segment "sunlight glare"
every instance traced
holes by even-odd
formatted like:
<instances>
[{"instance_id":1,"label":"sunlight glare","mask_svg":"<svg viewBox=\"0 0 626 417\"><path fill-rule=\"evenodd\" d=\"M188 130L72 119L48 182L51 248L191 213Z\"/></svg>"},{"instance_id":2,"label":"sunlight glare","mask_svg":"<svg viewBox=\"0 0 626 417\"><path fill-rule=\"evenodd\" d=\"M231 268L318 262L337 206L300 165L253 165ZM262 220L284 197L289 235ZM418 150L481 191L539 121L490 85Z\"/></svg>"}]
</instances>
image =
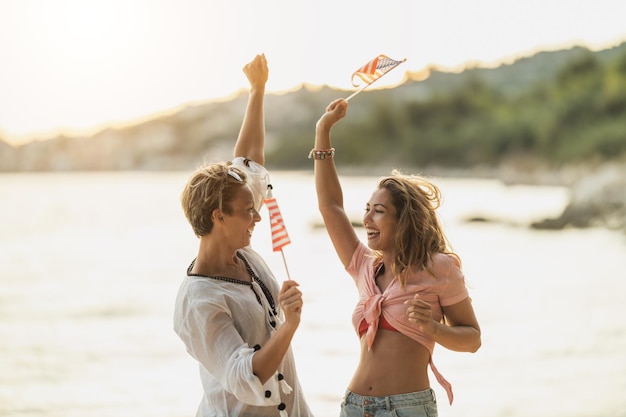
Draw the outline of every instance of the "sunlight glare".
<instances>
[{"instance_id":1,"label":"sunlight glare","mask_svg":"<svg viewBox=\"0 0 626 417\"><path fill-rule=\"evenodd\" d=\"M393 87L403 80L406 72L426 74L429 67L458 72L465 66L495 66L538 51L571 47L575 42L598 48L626 39L621 19L626 10L622 0L601 0L602 6L590 8L585 2L530 0L522 4L505 4L497 0L432 2L427 4L408 0L373 5L363 2L324 0L299 2L276 0L270 4L251 0L158 0L0 0L0 138L15 144L59 134L90 134L106 126L118 126L172 112L183 106L229 97L249 85L241 69L256 53L266 53L270 67L267 92L286 92L305 84L314 88L324 85L351 90L351 73L379 54L407 61L370 88Z\"/></svg>"}]
</instances>

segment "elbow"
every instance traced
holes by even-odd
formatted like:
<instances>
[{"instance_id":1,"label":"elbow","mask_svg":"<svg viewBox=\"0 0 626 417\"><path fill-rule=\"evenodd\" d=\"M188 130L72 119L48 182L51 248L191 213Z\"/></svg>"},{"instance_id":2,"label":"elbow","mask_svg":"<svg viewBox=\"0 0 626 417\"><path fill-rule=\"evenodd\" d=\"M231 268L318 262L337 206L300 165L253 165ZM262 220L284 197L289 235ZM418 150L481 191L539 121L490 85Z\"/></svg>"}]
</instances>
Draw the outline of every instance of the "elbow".
<instances>
[{"instance_id":1,"label":"elbow","mask_svg":"<svg viewBox=\"0 0 626 417\"><path fill-rule=\"evenodd\" d=\"M480 338L470 347L471 348L467 351L470 353L476 353L480 348L482 344Z\"/></svg>"},{"instance_id":2,"label":"elbow","mask_svg":"<svg viewBox=\"0 0 626 417\"><path fill-rule=\"evenodd\" d=\"M476 330L476 334L468 351L471 353L475 353L479 350L482 345L482 343L481 334L479 330Z\"/></svg>"},{"instance_id":3,"label":"elbow","mask_svg":"<svg viewBox=\"0 0 626 417\"><path fill-rule=\"evenodd\" d=\"M463 336L462 340L463 341L459 340L455 348L451 349L459 352L476 353L480 348L482 344L480 330L473 328L468 328Z\"/></svg>"},{"instance_id":4,"label":"elbow","mask_svg":"<svg viewBox=\"0 0 626 417\"><path fill-rule=\"evenodd\" d=\"M272 375L270 374L265 374L257 373L253 372L253 373L259 380L262 385L264 385L269 379Z\"/></svg>"}]
</instances>

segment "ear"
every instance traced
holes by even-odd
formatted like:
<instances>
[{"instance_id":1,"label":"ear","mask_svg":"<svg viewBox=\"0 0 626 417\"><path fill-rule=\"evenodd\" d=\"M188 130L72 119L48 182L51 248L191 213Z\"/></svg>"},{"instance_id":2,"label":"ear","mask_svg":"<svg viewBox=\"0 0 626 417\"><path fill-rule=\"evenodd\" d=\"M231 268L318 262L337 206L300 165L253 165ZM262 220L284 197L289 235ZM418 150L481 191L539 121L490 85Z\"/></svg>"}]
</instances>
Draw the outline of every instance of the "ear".
<instances>
[{"instance_id":1,"label":"ear","mask_svg":"<svg viewBox=\"0 0 626 417\"><path fill-rule=\"evenodd\" d=\"M222 212L217 208L213 210L212 215L212 219L214 223L222 222L224 219Z\"/></svg>"}]
</instances>

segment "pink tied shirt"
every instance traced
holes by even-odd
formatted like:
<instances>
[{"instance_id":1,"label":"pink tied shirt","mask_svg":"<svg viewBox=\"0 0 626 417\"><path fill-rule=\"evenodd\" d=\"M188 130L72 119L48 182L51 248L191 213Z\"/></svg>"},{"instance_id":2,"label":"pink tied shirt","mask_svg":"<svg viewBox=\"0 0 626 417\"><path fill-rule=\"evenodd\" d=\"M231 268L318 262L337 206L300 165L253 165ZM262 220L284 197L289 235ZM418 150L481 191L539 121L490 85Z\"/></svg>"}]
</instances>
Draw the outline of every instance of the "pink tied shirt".
<instances>
[{"instance_id":1,"label":"pink tied shirt","mask_svg":"<svg viewBox=\"0 0 626 417\"><path fill-rule=\"evenodd\" d=\"M369 326L365 335L369 349L373 345L381 315L396 330L425 346L429 351L431 356L429 364L436 378L446 391L451 405L453 397L451 385L440 373L435 366L432 358L435 342L418 330L414 323L410 322L406 315L407 306L403 302L412 299L417 292L421 299L429 303L432 307L433 318L438 321L442 319L443 315L442 307L455 304L469 297L459 262L454 256L443 254L436 254L430 267L435 276L426 271L421 271L411 275L408 279L403 289L395 277L382 294L375 281L376 267L374 263L375 259L373 251L360 242L346 270L354 279L360 297L352 316L353 325L357 333L361 322L364 318Z\"/></svg>"}]
</instances>

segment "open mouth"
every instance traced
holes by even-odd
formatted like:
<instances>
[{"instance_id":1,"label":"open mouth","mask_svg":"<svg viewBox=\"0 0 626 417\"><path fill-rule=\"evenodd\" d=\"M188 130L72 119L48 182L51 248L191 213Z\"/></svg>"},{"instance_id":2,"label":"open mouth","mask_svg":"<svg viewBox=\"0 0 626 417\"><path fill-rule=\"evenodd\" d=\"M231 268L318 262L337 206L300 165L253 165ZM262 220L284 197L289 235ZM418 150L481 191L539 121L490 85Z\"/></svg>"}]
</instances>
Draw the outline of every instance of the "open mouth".
<instances>
[{"instance_id":1,"label":"open mouth","mask_svg":"<svg viewBox=\"0 0 626 417\"><path fill-rule=\"evenodd\" d=\"M380 232L376 230L372 229L366 229L366 231L368 239L372 239L378 237L380 234Z\"/></svg>"}]
</instances>

